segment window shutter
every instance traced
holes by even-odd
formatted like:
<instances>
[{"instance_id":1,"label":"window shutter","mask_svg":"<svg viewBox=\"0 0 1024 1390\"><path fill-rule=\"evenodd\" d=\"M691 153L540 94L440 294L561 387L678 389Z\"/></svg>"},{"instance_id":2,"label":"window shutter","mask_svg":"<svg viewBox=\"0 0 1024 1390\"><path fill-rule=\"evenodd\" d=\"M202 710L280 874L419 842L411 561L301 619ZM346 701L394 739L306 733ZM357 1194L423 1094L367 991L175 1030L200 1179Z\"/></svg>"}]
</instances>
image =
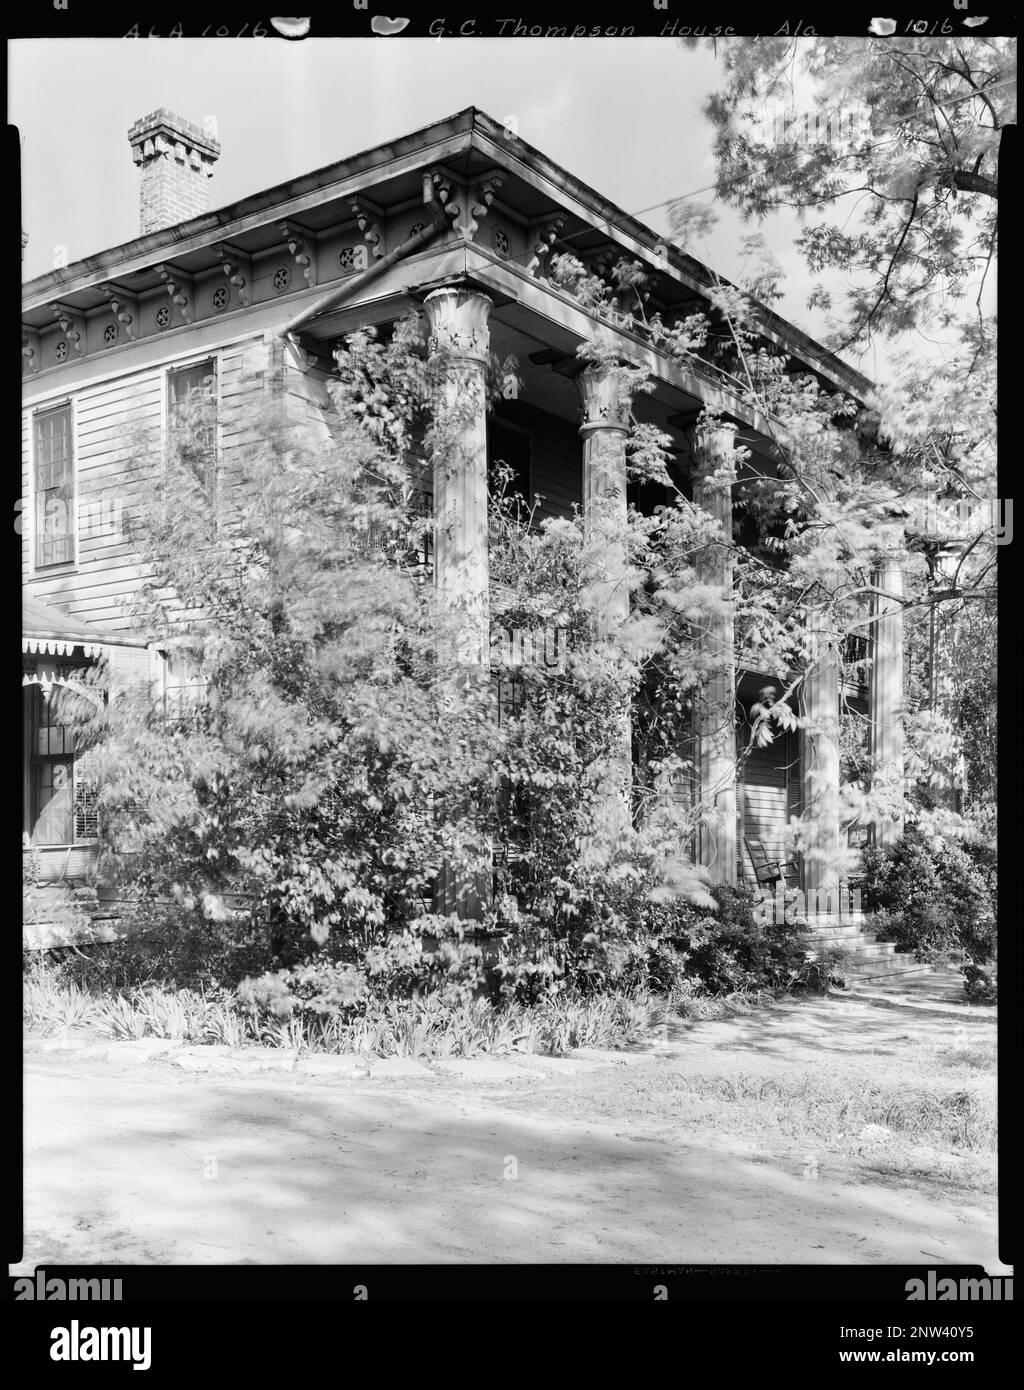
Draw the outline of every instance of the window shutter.
<instances>
[{"instance_id":1,"label":"window shutter","mask_svg":"<svg viewBox=\"0 0 1024 1390\"><path fill-rule=\"evenodd\" d=\"M74 838L76 843L96 839L98 834L97 791L94 783L83 771L80 761L75 768L74 805Z\"/></svg>"}]
</instances>

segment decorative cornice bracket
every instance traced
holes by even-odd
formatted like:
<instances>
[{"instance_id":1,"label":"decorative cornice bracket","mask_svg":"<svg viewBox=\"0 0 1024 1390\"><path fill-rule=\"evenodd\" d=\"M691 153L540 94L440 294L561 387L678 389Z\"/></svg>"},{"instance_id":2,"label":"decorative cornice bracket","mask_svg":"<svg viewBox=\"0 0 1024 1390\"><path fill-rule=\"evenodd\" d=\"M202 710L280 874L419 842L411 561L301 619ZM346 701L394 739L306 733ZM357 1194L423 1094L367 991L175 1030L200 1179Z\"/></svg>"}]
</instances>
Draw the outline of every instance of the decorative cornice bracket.
<instances>
[{"instance_id":1,"label":"decorative cornice bracket","mask_svg":"<svg viewBox=\"0 0 1024 1390\"><path fill-rule=\"evenodd\" d=\"M385 253L384 227L385 215L384 210L361 195L350 199L350 207L355 218L359 229L371 249L371 254L374 259L381 259Z\"/></svg>"},{"instance_id":2,"label":"decorative cornice bracket","mask_svg":"<svg viewBox=\"0 0 1024 1390\"><path fill-rule=\"evenodd\" d=\"M240 305L248 308L251 302L249 288L252 282L252 270L251 259L248 254L226 243L215 246L215 250L229 284L237 293Z\"/></svg>"},{"instance_id":3,"label":"decorative cornice bracket","mask_svg":"<svg viewBox=\"0 0 1024 1390\"><path fill-rule=\"evenodd\" d=\"M479 181L469 195L469 211L465 218L455 223L456 229L468 240L472 240L479 226L479 220L486 216L495 197L504 182L504 174L494 173Z\"/></svg>"},{"instance_id":4,"label":"decorative cornice bracket","mask_svg":"<svg viewBox=\"0 0 1024 1390\"><path fill-rule=\"evenodd\" d=\"M34 374L41 370L41 337L38 331L26 325L22 325L22 353L23 373L28 374Z\"/></svg>"},{"instance_id":5,"label":"decorative cornice bracket","mask_svg":"<svg viewBox=\"0 0 1024 1390\"><path fill-rule=\"evenodd\" d=\"M316 284L314 258L315 238L314 234L286 219L280 222L279 226L282 238L287 245L289 252L302 272L308 286L312 288Z\"/></svg>"},{"instance_id":6,"label":"decorative cornice bracket","mask_svg":"<svg viewBox=\"0 0 1024 1390\"><path fill-rule=\"evenodd\" d=\"M84 319L78 312L67 305L59 302L52 306L54 315L71 350L78 356L83 355L84 349L82 344L84 327Z\"/></svg>"},{"instance_id":7,"label":"decorative cornice bracket","mask_svg":"<svg viewBox=\"0 0 1024 1390\"><path fill-rule=\"evenodd\" d=\"M128 342L136 341L137 336L138 314L138 300L135 296L112 284L107 284L100 288L108 303L116 325L119 329L123 329Z\"/></svg>"},{"instance_id":8,"label":"decorative cornice bracket","mask_svg":"<svg viewBox=\"0 0 1024 1390\"><path fill-rule=\"evenodd\" d=\"M437 167L429 171L429 176L435 191L436 200L440 205L445 217L454 222L458 219L460 212L460 206L452 200L456 192L457 186L443 169Z\"/></svg>"},{"instance_id":9,"label":"decorative cornice bracket","mask_svg":"<svg viewBox=\"0 0 1024 1390\"><path fill-rule=\"evenodd\" d=\"M180 310L184 322L187 326L192 324L192 307L194 296L193 280L190 274L176 266L165 265L155 266L156 272L164 284L173 304Z\"/></svg>"},{"instance_id":10,"label":"decorative cornice bracket","mask_svg":"<svg viewBox=\"0 0 1024 1390\"><path fill-rule=\"evenodd\" d=\"M547 258L566 225L566 218L561 215L543 220L536 225L536 241L532 248L532 254L526 265L526 273L536 278L546 278Z\"/></svg>"}]
</instances>

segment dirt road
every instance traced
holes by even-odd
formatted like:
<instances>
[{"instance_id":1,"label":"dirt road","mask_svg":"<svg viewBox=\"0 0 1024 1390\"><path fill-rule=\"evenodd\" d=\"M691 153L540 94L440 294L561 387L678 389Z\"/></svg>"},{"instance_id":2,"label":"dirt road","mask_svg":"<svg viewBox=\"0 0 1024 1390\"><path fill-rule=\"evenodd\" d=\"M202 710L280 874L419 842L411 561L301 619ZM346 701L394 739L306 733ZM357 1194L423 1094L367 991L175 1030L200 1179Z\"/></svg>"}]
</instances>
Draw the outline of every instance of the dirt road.
<instances>
[{"instance_id":1,"label":"dirt road","mask_svg":"<svg viewBox=\"0 0 1024 1390\"><path fill-rule=\"evenodd\" d=\"M807 1076L809 1069L855 1067L890 1075L901 1051L948 1046L952 1028L940 1017L910 1019L890 1008L819 1001L692 1028L690 1037L624 1065L594 1064L575 1076L529 1069L511 1079L433 1071L406 1077L275 1074L211 1075L156 1061L122 1063L85 1056L28 1054L25 1079L26 1247L22 1270L41 1262L166 1263L548 1262L979 1263L995 1271L995 1198L956 1177L958 1158L948 1156L949 1181L936 1182L911 1165L890 1171L856 1157L866 1147L816 1142L757 1108L735 1107L726 1120L688 1089L687 1076ZM991 1038L991 1023L971 1024L970 1046Z\"/></svg>"}]
</instances>

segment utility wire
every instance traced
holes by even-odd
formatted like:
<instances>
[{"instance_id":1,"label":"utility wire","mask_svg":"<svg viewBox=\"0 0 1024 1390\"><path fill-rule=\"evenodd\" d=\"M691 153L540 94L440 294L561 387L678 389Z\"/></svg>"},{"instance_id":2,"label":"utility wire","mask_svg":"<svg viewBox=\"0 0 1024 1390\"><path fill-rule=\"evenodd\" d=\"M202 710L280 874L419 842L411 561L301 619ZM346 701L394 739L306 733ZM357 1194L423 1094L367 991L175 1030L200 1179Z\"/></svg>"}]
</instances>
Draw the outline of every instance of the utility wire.
<instances>
[{"instance_id":1,"label":"utility wire","mask_svg":"<svg viewBox=\"0 0 1024 1390\"><path fill-rule=\"evenodd\" d=\"M710 185L665 199L625 215L631 218L637 218L647 213L700 195L704 193L717 191L745 181L759 172L769 174L798 158L803 151L797 149L759 170L753 168L724 181L717 181ZM1016 84L1016 78L1008 78L977 91L973 91L943 102L932 102L933 107L940 108L956 105L964 101L979 98L998 88ZM917 118L919 112L914 112L894 120L879 128L878 135ZM559 244L571 241L596 229L588 228L581 232L559 239ZM870 154L895 140L872 143L864 153ZM610 226L614 228L622 224L613 221Z\"/></svg>"}]
</instances>

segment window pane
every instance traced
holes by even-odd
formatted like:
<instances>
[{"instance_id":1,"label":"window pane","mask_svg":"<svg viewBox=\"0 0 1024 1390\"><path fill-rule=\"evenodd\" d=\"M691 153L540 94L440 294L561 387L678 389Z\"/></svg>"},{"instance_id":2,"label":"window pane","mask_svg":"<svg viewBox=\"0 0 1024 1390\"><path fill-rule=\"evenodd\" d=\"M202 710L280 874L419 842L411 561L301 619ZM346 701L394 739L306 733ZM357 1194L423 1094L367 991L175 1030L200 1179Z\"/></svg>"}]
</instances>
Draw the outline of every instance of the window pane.
<instances>
[{"instance_id":1,"label":"window pane","mask_svg":"<svg viewBox=\"0 0 1024 1390\"><path fill-rule=\"evenodd\" d=\"M34 764L34 791L35 809L33 839L37 844L68 844L72 842L72 763L70 759L39 761Z\"/></svg>"},{"instance_id":2,"label":"window pane","mask_svg":"<svg viewBox=\"0 0 1024 1390\"><path fill-rule=\"evenodd\" d=\"M95 838L95 793L88 779L81 776L79 760L74 757L76 742L74 730L62 724L61 701L66 693L59 687L53 688L49 699L45 699L39 686L29 688L31 720L31 740L32 840L38 844L69 844L84 838Z\"/></svg>"},{"instance_id":3,"label":"window pane","mask_svg":"<svg viewBox=\"0 0 1024 1390\"><path fill-rule=\"evenodd\" d=\"M171 400L174 405L192 399L213 399L215 394L215 366L212 358L205 361L188 367L173 370L170 374Z\"/></svg>"},{"instance_id":4,"label":"window pane","mask_svg":"<svg viewBox=\"0 0 1024 1390\"><path fill-rule=\"evenodd\" d=\"M194 658L185 653L171 651L164 657L164 717L172 725L195 718L207 700L207 680L198 669Z\"/></svg>"}]
</instances>

